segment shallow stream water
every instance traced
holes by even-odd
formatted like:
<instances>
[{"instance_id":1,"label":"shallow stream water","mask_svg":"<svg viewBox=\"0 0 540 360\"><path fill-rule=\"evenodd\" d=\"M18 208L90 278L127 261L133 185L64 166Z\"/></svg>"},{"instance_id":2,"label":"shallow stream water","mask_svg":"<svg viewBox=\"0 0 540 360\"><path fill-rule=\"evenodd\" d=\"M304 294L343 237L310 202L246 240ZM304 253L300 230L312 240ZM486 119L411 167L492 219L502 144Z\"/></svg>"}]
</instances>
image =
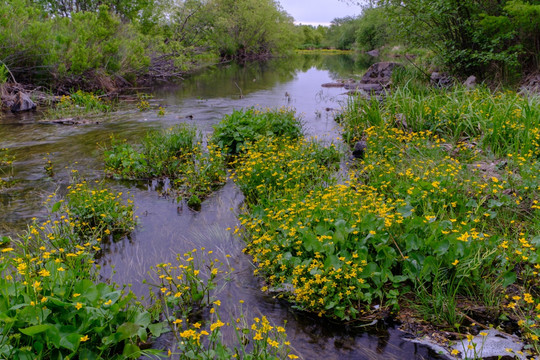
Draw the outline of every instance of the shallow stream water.
<instances>
[{"instance_id":1,"label":"shallow stream water","mask_svg":"<svg viewBox=\"0 0 540 360\"><path fill-rule=\"evenodd\" d=\"M151 90L151 109L141 112L133 105L102 117L97 124L75 126L47 125L36 122L44 117L38 113L0 115L0 148L8 146L16 157L14 177L19 181L13 188L0 193L0 235L14 235L24 230L33 217L43 217L47 214L42 202L53 192L62 192L69 183L72 169L76 169L82 177L92 180L103 179L102 147L108 143L112 134L118 138L136 139L142 137L148 130L169 127L183 122L195 124L204 134L208 134L223 115L244 107L292 107L301 115L308 135L330 140L337 139L339 132L332 116L347 99L342 88L322 88L321 84L344 78L357 77L374 60L346 55L306 56L242 65L232 64L208 68L176 85L161 86ZM271 322L281 326L285 320L289 340L295 353L306 359L438 359L437 355L423 346L406 341L394 325L380 322L372 326L336 325L294 310L287 304L260 291L261 282L252 275L253 267L248 256L242 253L244 243L225 229L237 226L237 214L243 202L243 196L231 181L204 202L201 211L196 212L160 193L160 183L106 181L109 187L132 195L141 224L130 237L106 244L99 260L103 278L111 279L120 284L132 284L132 290L139 295L146 294L146 285L141 284L151 266L165 262L173 262L177 254L201 247L214 251L217 257L235 269L229 281L225 282L218 295L226 311L232 312L241 299L248 317L266 315ZM48 152L56 173L52 180L44 172L45 157ZM158 116L157 106L165 108L165 116Z\"/></svg>"}]
</instances>

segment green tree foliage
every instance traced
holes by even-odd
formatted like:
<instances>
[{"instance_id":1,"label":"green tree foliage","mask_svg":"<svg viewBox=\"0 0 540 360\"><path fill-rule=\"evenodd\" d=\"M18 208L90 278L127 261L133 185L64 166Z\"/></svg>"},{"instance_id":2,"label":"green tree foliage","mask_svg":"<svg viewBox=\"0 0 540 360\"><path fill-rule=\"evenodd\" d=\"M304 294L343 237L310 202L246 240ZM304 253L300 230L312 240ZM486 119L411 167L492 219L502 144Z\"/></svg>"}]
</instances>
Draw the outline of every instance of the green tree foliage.
<instances>
[{"instance_id":1,"label":"green tree foliage","mask_svg":"<svg viewBox=\"0 0 540 360\"><path fill-rule=\"evenodd\" d=\"M406 0L402 1L392 0L384 0L380 3L386 5L393 15L393 19L399 26L405 38L421 46L434 49L443 64L447 65L450 70L467 74L473 73L484 75L489 73L506 74L510 71L515 71L522 67L538 67L538 55L540 48L539 38L540 34L540 6L537 0L503 0L499 1L485 0Z\"/></svg>"},{"instance_id":2,"label":"green tree foliage","mask_svg":"<svg viewBox=\"0 0 540 360\"><path fill-rule=\"evenodd\" d=\"M366 8L357 20L358 24L355 32L357 47L362 50L367 51L379 48L388 43L392 38L395 31L388 19L386 14L383 8Z\"/></svg>"},{"instance_id":3,"label":"green tree foliage","mask_svg":"<svg viewBox=\"0 0 540 360\"><path fill-rule=\"evenodd\" d=\"M327 46L343 50L348 50L353 49L356 42L356 32L358 28L359 23L358 18L352 17L347 17L343 18L337 18L333 20L329 29L327 33L326 44Z\"/></svg>"},{"instance_id":4,"label":"green tree foliage","mask_svg":"<svg viewBox=\"0 0 540 360\"><path fill-rule=\"evenodd\" d=\"M392 39L395 32L392 23L388 21L386 10L382 7L369 7L364 9L361 15L356 17L347 17L334 19L327 33L325 40L325 45L339 49L358 49L363 51L367 51L379 48L386 44Z\"/></svg>"},{"instance_id":5,"label":"green tree foliage","mask_svg":"<svg viewBox=\"0 0 540 360\"><path fill-rule=\"evenodd\" d=\"M133 1L123 0L13 0L0 3L0 62L15 75L18 81L26 81L42 85L64 85L80 87L108 87L102 84L126 83L142 75L169 77L192 68L199 62L220 57L231 59L248 59L272 56L282 53L293 47L297 40L292 18L273 0L137 0Z\"/></svg>"},{"instance_id":6,"label":"green tree foliage","mask_svg":"<svg viewBox=\"0 0 540 360\"><path fill-rule=\"evenodd\" d=\"M57 0L53 1L45 0L33 0L33 3L39 6L45 11L49 13L61 16L68 17L77 12L97 12L101 5L105 5L115 13L125 19L133 20L140 19L144 16L148 15L147 9L154 7L158 4L153 0Z\"/></svg>"},{"instance_id":7,"label":"green tree foliage","mask_svg":"<svg viewBox=\"0 0 540 360\"><path fill-rule=\"evenodd\" d=\"M275 0L212 0L208 6L211 16L212 31L209 37L222 58L230 58L247 59L281 53L293 47L296 42L293 20L280 6Z\"/></svg>"},{"instance_id":8,"label":"green tree foliage","mask_svg":"<svg viewBox=\"0 0 540 360\"><path fill-rule=\"evenodd\" d=\"M321 48L326 37L327 29L326 27L320 25L316 27L309 25L297 25L298 36L298 40L299 48L306 49Z\"/></svg>"},{"instance_id":9,"label":"green tree foliage","mask_svg":"<svg viewBox=\"0 0 540 360\"><path fill-rule=\"evenodd\" d=\"M110 12L106 6L102 6L95 12L85 12L75 13L69 18L48 16L43 10L31 6L23 0L0 3L0 22L4 31L0 32L0 59L15 75L18 79L37 82L55 80L61 83L71 77L78 76L90 71L126 76L144 70L150 60L145 54L145 42L141 35L129 24L122 23L119 17Z\"/></svg>"}]
</instances>

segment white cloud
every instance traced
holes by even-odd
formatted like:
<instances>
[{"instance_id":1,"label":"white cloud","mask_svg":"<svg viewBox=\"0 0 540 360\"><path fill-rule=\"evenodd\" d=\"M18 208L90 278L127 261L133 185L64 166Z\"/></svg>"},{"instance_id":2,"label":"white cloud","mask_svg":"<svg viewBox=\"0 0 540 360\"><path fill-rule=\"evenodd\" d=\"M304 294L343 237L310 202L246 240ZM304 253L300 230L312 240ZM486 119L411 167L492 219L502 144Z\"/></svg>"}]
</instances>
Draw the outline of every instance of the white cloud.
<instances>
[{"instance_id":1,"label":"white cloud","mask_svg":"<svg viewBox=\"0 0 540 360\"><path fill-rule=\"evenodd\" d=\"M284 10L294 17L296 23L299 23L313 25L329 25L332 20L336 18L340 18L348 16L354 16L361 13L361 7L357 5L351 5L345 1L335 0L279 0Z\"/></svg>"}]
</instances>

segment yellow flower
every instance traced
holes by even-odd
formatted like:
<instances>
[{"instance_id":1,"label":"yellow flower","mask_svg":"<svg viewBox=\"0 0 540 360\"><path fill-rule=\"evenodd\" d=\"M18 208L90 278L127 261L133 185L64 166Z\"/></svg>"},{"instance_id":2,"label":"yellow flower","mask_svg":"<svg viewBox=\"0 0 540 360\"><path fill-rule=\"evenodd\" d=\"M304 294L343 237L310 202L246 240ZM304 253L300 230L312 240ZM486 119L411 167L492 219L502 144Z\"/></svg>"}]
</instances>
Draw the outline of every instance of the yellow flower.
<instances>
[{"instance_id":1,"label":"yellow flower","mask_svg":"<svg viewBox=\"0 0 540 360\"><path fill-rule=\"evenodd\" d=\"M80 296L82 294L76 293L74 293L73 296L73 298L76 298Z\"/></svg>"},{"instance_id":2,"label":"yellow flower","mask_svg":"<svg viewBox=\"0 0 540 360\"><path fill-rule=\"evenodd\" d=\"M468 334L467 337L468 342L471 342L474 338L474 336L470 334Z\"/></svg>"},{"instance_id":3,"label":"yellow flower","mask_svg":"<svg viewBox=\"0 0 540 360\"><path fill-rule=\"evenodd\" d=\"M10 252L14 250L13 248L6 248L2 249L2 251L3 253Z\"/></svg>"},{"instance_id":4,"label":"yellow flower","mask_svg":"<svg viewBox=\"0 0 540 360\"><path fill-rule=\"evenodd\" d=\"M211 324L210 330L213 332L215 329L221 327L225 325L222 321L219 320L215 323Z\"/></svg>"},{"instance_id":5,"label":"yellow flower","mask_svg":"<svg viewBox=\"0 0 540 360\"><path fill-rule=\"evenodd\" d=\"M84 342L89 340L89 336L88 335L84 335L86 336L82 336L80 339L80 342Z\"/></svg>"},{"instance_id":6,"label":"yellow flower","mask_svg":"<svg viewBox=\"0 0 540 360\"><path fill-rule=\"evenodd\" d=\"M220 300L217 300L212 303L216 304L214 305L221 306L221 304Z\"/></svg>"},{"instance_id":7,"label":"yellow flower","mask_svg":"<svg viewBox=\"0 0 540 360\"><path fill-rule=\"evenodd\" d=\"M299 357L293 354L289 354L288 357L291 359L298 359Z\"/></svg>"},{"instance_id":8,"label":"yellow flower","mask_svg":"<svg viewBox=\"0 0 540 360\"><path fill-rule=\"evenodd\" d=\"M451 355L458 355L460 353L459 350L455 349L454 348L451 352Z\"/></svg>"},{"instance_id":9,"label":"yellow flower","mask_svg":"<svg viewBox=\"0 0 540 360\"><path fill-rule=\"evenodd\" d=\"M50 272L48 271L49 270L43 269L39 271L38 274L43 277L46 277L50 276Z\"/></svg>"},{"instance_id":10,"label":"yellow flower","mask_svg":"<svg viewBox=\"0 0 540 360\"><path fill-rule=\"evenodd\" d=\"M83 304L78 302L77 302L76 306L75 306L77 310L81 309L83 306Z\"/></svg>"},{"instance_id":11,"label":"yellow flower","mask_svg":"<svg viewBox=\"0 0 540 360\"><path fill-rule=\"evenodd\" d=\"M459 262L460 261L456 259L452 264L452 265L456 266Z\"/></svg>"}]
</instances>

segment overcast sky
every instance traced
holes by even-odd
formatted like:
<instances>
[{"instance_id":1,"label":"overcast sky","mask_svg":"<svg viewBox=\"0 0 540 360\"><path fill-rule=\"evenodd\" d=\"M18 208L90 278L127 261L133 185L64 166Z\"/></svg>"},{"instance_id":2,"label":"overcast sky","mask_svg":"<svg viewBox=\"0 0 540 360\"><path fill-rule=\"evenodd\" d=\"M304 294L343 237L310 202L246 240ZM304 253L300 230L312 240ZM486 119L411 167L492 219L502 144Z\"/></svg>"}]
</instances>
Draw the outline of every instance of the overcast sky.
<instances>
[{"instance_id":1,"label":"overcast sky","mask_svg":"<svg viewBox=\"0 0 540 360\"><path fill-rule=\"evenodd\" d=\"M299 23L313 25L329 25L333 19L360 14L361 10L360 6L356 5L348 5L345 1L335 0L279 0L284 10L294 17L296 23Z\"/></svg>"}]
</instances>

